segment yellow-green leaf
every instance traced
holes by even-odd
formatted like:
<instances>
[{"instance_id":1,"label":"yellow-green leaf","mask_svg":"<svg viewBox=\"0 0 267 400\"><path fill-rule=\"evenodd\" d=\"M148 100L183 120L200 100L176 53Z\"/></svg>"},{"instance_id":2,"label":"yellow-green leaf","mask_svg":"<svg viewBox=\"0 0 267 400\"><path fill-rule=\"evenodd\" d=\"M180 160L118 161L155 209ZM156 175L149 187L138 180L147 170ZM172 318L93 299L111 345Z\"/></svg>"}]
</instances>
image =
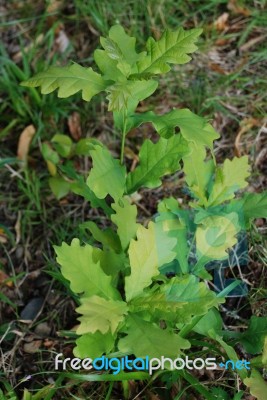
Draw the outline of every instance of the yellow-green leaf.
<instances>
[{"instance_id":1,"label":"yellow-green leaf","mask_svg":"<svg viewBox=\"0 0 267 400\"><path fill-rule=\"evenodd\" d=\"M160 329L158 326L150 322L144 320L135 315L131 315L128 319L128 325L127 336L121 339L118 344L119 350L125 353L133 354L137 357L143 357L148 356L151 358L161 358L161 356L173 358L177 358L181 351L181 349L188 349L190 346L190 342L176 334L167 330Z\"/></svg>"},{"instance_id":2,"label":"yellow-green leaf","mask_svg":"<svg viewBox=\"0 0 267 400\"><path fill-rule=\"evenodd\" d=\"M181 27L174 31L166 30L158 41L155 41L151 36L146 43L147 51L147 55L138 62L138 72L145 74L160 74L168 72L170 68L169 64L183 64L191 60L189 54L197 50L195 43L198 37L202 33L202 29L197 29L185 30Z\"/></svg>"},{"instance_id":3,"label":"yellow-green leaf","mask_svg":"<svg viewBox=\"0 0 267 400\"><path fill-rule=\"evenodd\" d=\"M95 295L94 296L82 298L81 305L75 310L79 313L83 315L78 318L81 323L77 329L77 334L81 335L87 333L95 333L97 330L104 334L110 330L113 335L120 322L124 320L124 315L127 314L127 304L122 301L118 301L110 299L108 300L102 297Z\"/></svg>"},{"instance_id":4,"label":"yellow-green leaf","mask_svg":"<svg viewBox=\"0 0 267 400\"><path fill-rule=\"evenodd\" d=\"M222 167L218 167L216 171L216 175L214 184L210 193L208 201L208 206L212 206L217 205L234 197L234 193L238 190L245 188L249 184L246 180L250 175L249 171L248 156L244 156L240 158L236 158L236 157L232 160L226 159Z\"/></svg>"},{"instance_id":5,"label":"yellow-green leaf","mask_svg":"<svg viewBox=\"0 0 267 400\"><path fill-rule=\"evenodd\" d=\"M136 222L137 213L137 209L136 205L130 203L126 196L125 198L120 199L118 203L112 203L112 207L116 213L111 215L111 219L117 226L117 232L119 236L123 250L127 248L129 244L131 239L135 237L138 226Z\"/></svg>"},{"instance_id":6,"label":"yellow-green leaf","mask_svg":"<svg viewBox=\"0 0 267 400\"><path fill-rule=\"evenodd\" d=\"M120 294L112 285L112 277L106 275L101 268L98 260L96 261L94 249L91 245L87 244L83 246L80 245L79 239L73 239L70 246L65 242L60 246L54 246L57 256L57 261L61 266L61 271L65 278L69 280L71 289L76 293L84 293L88 296L94 294L109 298L120 299Z\"/></svg>"},{"instance_id":7,"label":"yellow-green leaf","mask_svg":"<svg viewBox=\"0 0 267 400\"><path fill-rule=\"evenodd\" d=\"M244 384L249 387L250 391L251 394L256 397L257 400L266 400L267 388L267 384L266 382L261 375L256 369L252 369L250 377L244 378Z\"/></svg>"},{"instance_id":8,"label":"yellow-green leaf","mask_svg":"<svg viewBox=\"0 0 267 400\"><path fill-rule=\"evenodd\" d=\"M57 97L66 98L82 90L82 99L89 102L93 96L107 88L107 84L100 74L93 71L92 68L86 68L74 63L72 65L65 67L55 67L53 66L47 69L47 71L38 73L33 77L21 83L22 86L36 87L41 86L41 94L48 94L59 88Z\"/></svg>"},{"instance_id":9,"label":"yellow-green leaf","mask_svg":"<svg viewBox=\"0 0 267 400\"><path fill-rule=\"evenodd\" d=\"M95 146L95 149L91 151L91 155L93 160L93 167L90 172L87 182L89 187L99 199L104 199L109 193L116 201L123 196L124 190L125 185L126 175L125 167L120 164L119 160L113 158L110 153L105 147Z\"/></svg>"},{"instance_id":10,"label":"yellow-green leaf","mask_svg":"<svg viewBox=\"0 0 267 400\"><path fill-rule=\"evenodd\" d=\"M131 270L131 275L125 278L125 289L127 302L129 301L143 292L143 289L150 285L153 277L159 274L158 268L165 263L172 261L175 255L175 254L172 250L176 243L176 239L168 237L163 231L156 230L159 226L152 222L150 222L147 229L140 225L137 230L137 240L132 240L129 247L129 254Z\"/></svg>"}]
</instances>

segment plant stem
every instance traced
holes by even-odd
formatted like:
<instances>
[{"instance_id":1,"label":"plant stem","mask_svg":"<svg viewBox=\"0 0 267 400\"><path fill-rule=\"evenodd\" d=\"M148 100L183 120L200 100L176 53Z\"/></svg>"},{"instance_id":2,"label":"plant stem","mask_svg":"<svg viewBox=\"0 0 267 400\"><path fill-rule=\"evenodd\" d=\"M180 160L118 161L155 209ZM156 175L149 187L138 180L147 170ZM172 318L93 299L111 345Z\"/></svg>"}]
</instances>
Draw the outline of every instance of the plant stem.
<instances>
[{"instance_id":1,"label":"plant stem","mask_svg":"<svg viewBox=\"0 0 267 400\"><path fill-rule=\"evenodd\" d=\"M193 318L191 323L187 325L182 328L179 334L179 336L183 337L183 338L187 336L198 322L202 319L203 315L199 316L197 316Z\"/></svg>"},{"instance_id":2,"label":"plant stem","mask_svg":"<svg viewBox=\"0 0 267 400\"><path fill-rule=\"evenodd\" d=\"M124 151L125 143L126 133L127 135L126 128L126 110L123 110L122 119L123 119L123 123L122 138L121 148L120 161L121 165L123 165Z\"/></svg>"}]
</instances>

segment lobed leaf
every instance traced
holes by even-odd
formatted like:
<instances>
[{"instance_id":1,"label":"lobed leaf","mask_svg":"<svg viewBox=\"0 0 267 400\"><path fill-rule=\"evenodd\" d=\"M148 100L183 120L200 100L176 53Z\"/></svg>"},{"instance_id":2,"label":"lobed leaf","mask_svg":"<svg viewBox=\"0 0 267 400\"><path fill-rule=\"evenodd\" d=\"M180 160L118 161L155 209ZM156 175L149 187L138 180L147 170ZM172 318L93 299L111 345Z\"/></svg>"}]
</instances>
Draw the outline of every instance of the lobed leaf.
<instances>
[{"instance_id":1,"label":"lobed leaf","mask_svg":"<svg viewBox=\"0 0 267 400\"><path fill-rule=\"evenodd\" d=\"M130 240L135 237L138 226L136 222L137 213L137 209L136 205L130 203L126 197L124 197L117 203L112 203L112 207L116 213L111 215L111 220L118 226L117 232L121 241L121 245L124 250L129 246Z\"/></svg>"},{"instance_id":2,"label":"lobed leaf","mask_svg":"<svg viewBox=\"0 0 267 400\"><path fill-rule=\"evenodd\" d=\"M188 153L188 147L186 142L179 135L175 135L169 139L160 138L156 144L147 139L141 147L139 155L140 165L132 172L128 173L126 184L128 193L133 193L141 187L146 187L153 188L159 186L161 183L161 179L164 175L176 172L181 168L179 162L184 155Z\"/></svg>"},{"instance_id":3,"label":"lobed leaf","mask_svg":"<svg viewBox=\"0 0 267 400\"><path fill-rule=\"evenodd\" d=\"M251 394L258 400L264 400L266 399L267 385L266 381L263 378L259 372L255 369L252 369L250 377L244 378L244 384L249 387L250 391Z\"/></svg>"},{"instance_id":4,"label":"lobed leaf","mask_svg":"<svg viewBox=\"0 0 267 400\"><path fill-rule=\"evenodd\" d=\"M202 219L200 224L197 228L196 233L196 244L198 260L203 258L206 260L213 259L218 260L226 258L228 255L226 252L226 250L234 246L237 242L236 236L240 229L238 219L238 215L234 212L229 214L214 216L210 216Z\"/></svg>"},{"instance_id":5,"label":"lobed leaf","mask_svg":"<svg viewBox=\"0 0 267 400\"><path fill-rule=\"evenodd\" d=\"M142 293L144 289L151 284L153 278L159 274L158 268L165 263L172 261L175 255L172 250L176 243L176 238L170 238L163 232L157 232L156 223L150 222L147 229L140 225L136 231L137 240L132 240L128 250L130 261L131 271L131 275L125 278L125 292L127 301L129 301Z\"/></svg>"},{"instance_id":6,"label":"lobed leaf","mask_svg":"<svg viewBox=\"0 0 267 400\"><path fill-rule=\"evenodd\" d=\"M132 81L124 80L115 83L107 88L108 95L107 98L109 101L109 111L120 111L125 109L126 112L129 108L133 112L137 106L139 102L150 96L157 89L158 83L154 80L150 80L146 81L138 80Z\"/></svg>"},{"instance_id":7,"label":"lobed leaf","mask_svg":"<svg viewBox=\"0 0 267 400\"><path fill-rule=\"evenodd\" d=\"M89 176L87 180L87 184L89 187L99 199L105 198L108 194L112 196L116 201L123 196L125 186L126 176L126 172L125 167L120 165L119 160L113 158L110 153L105 147L95 146L95 149L91 151L91 155L93 160L93 167L90 172Z\"/></svg>"},{"instance_id":8,"label":"lobed leaf","mask_svg":"<svg viewBox=\"0 0 267 400\"><path fill-rule=\"evenodd\" d=\"M87 333L95 333L97 330L104 334L110 330L113 335L120 322L124 320L124 315L127 314L127 306L126 302L109 299L108 300L102 297L96 296L98 295L94 295L90 297L85 297L81 299L81 305L75 310L79 313L83 315L78 318L81 322L77 329L77 334L81 335Z\"/></svg>"},{"instance_id":9,"label":"lobed leaf","mask_svg":"<svg viewBox=\"0 0 267 400\"><path fill-rule=\"evenodd\" d=\"M183 158L185 177L186 182L188 185L192 193L199 201L199 205L206 205L207 203L208 191L209 185L212 179L215 167L213 160L205 161L206 153L205 148L197 145L196 143L190 143L189 147L191 150L190 154L184 156Z\"/></svg>"},{"instance_id":10,"label":"lobed leaf","mask_svg":"<svg viewBox=\"0 0 267 400\"><path fill-rule=\"evenodd\" d=\"M73 350L74 355L80 359L89 358L94 359L101 356L105 353L108 354L112 349L114 345L115 338L110 331L104 334L99 331L94 332L96 333L87 333L83 335L76 340L76 346Z\"/></svg>"},{"instance_id":11,"label":"lobed leaf","mask_svg":"<svg viewBox=\"0 0 267 400\"><path fill-rule=\"evenodd\" d=\"M241 199L242 203L242 209L244 213L244 215L246 219L262 218L267 218L267 191L260 193L247 193L243 195L245 196Z\"/></svg>"},{"instance_id":12,"label":"lobed leaf","mask_svg":"<svg viewBox=\"0 0 267 400\"><path fill-rule=\"evenodd\" d=\"M137 63L138 69L138 73L148 74L159 74L168 72L170 68L169 64L183 64L191 60L189 54L197 50L195 43L198 37L202 33L202 29L193 29L185 31L184 29L180 27L175 31L166 30L158 41L156 41L150 37L146 43L147 55Z\"/></svg>"},{"instance_id":13,"label":"lobed leaf","mask_svg":"<svg viewBox=\"0 0 267 400\"><path fill-rule=\"evenodd\" d=\"M144 320L135 315L130 315L127 320L128 323L127 336L119 340L118 346L119 350L125 353L133 354L137 357L142 357L148 356L151 358L161 358L164 354L164 357L176 358L180 354L182 349L188 349L190 346L190 342L182 338L177 334L175 334L167 330L161 330L158 326Z\"/></svg>"},{"instance_id":14,"label":"lobed leaf","mask_svg":"<svg viewBox=\"0 0 267 400\"><path fill-rule=\"evenodd\" d=\"M65 278L69 280L71 289L76 293L85 293L87 296L92 295L99 295L107 298L120 299L120 294L113 286L111 277L106 275L101 268L99 261L95 261L94 249L91 245L87 244L84 246L80 246L79 239L73 239L70 246L65 242L60 246L54 246L57 256L57 261L61 266L61 271Z\"/></svg>"},{"instance_id":15,"label":"lobed leaf","mask_svg":"<svg viewBox=\"0 0 267 400\"><path fill-rule=\"evenodd\" d=\"M75 63L66 67L49 67L47 71L38 73L33 77L21 83L22 86L36 87L41 86L41 94L48 94L59 88L57 97L66 98L82 90L82 99L89 102L93 96L106 89L107 83L101 76L101 75L93 71L92 68L86 68Z\"/></svg>"},{"instance_id":16,"label":"lobed leaf","mask_svg":"<svg viewBox=\"0 0 267 400\"><path fill-rule=\"evenodd\" d=\"M182 135L187 141L192 142L197 146L207 146L208 148L212 148L214 140L218 139L219 135L209 123L207 123L205 119L193 113L188 109L175 109L170 112L162 115L157 115L153 112L149 112L140 114L136 114L132 116L132 123L134 127L146 122L151 122L161 137L169 138L175 134L175 128L179 127Z\"/></svg>"},{"instance_id":17,"label":"lobed leaf","mask_svg":"<svg viewBox=\"0 0 267 400\"><path fill-rule=\"evenodd\" d=\"M249 170L248 157L244 156L240 158L236 158L236 157L232 160L226 159L222 167L217 167L215 181L212 188L208 201L208 206L212 206L216 205L233 198L236 191L246 187L249 183L245 180L250 176Z\"/></svg>"}]
</instances>

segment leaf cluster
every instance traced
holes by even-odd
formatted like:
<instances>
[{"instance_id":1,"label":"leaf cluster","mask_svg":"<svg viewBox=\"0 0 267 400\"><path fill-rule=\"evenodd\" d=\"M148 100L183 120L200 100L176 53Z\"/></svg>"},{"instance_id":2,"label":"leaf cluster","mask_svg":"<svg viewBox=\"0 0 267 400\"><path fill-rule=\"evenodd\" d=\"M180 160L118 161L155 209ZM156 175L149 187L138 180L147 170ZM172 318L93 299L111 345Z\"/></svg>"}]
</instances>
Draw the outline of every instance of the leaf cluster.
<instances>
[{"instance_id":1,"label":"leaf cluster","mask_svg":"<svg viewBox=\"0 0 267 400\"><path fill-rule=\"evenodd\" d=\"M233 289L227 287L221 294L212 290L206 282L213 279L206 267L211 264L216 268L216 261L228 259L229 251L238 243L238 235L247 229L253 218L267 217L267 195L250 193L236 196L248 186L249 171L248 156L226 159L222 165L217 164L213 149L215 140L219 139L219 135L208 121L186 109L175 109L161 116L151 111L144 113L136 112L139 102L152 95L158 86L157 75L168 73L173 64L182 64L190 60L190 54L196 50L195 41L201 33L201 29L165 31L159 40L148 39L145 51L137 52L135 46L135 38L128 36L119 24L110 29L108 37L99 39L102 47L94 52L94 58L100 73L76 64L65 67L52 67L22 84L33 87L40 86L42 93L46 94L58 89L58 97L67 97L79 91L86 102L102 90L107 94L108 108L113 114L115 127L121 131L121 159L116 159L104 145L92 139L80 146L92 159L92 166L86 182L73 175L72 190L86 198L92 206L103 209L111 225L104 230L91 220L83 225L90 232L93 245L88 243L81 244L78 238L55 248L62 273L69 281L71 290L80 296L78 338L76 342L75 356L96 358L104 353L133 354L137 357L175 357L191 347L190 336L196 334L208 337L222 347L229 358L237 358L235 350L224 341L227 335L222 329L222 320L218 311L220 303L224 301L223 296ZM137 209L132 195L143 188L155 188L160 186L164 177L183 169L186 187L191 197L190 203L182 207L175 198L167 198L158 203L158 212L145 227L138 222ZM146 139L141 146L136 168L128 172L124 162L124 148L126 135L134 128L147 123L152 125L158 137L156 142ZM75 147L64 137L56 135L53 140L62 156L69 156L73 152L79 155L79 142ZM259 324L265 327L266 318L265 322L253 321L241 341L250 350L254 342L249 339ZM256 371L250 378L240 372L242 379L259 395L254 387L259 378ZM43 153L49 165L58 163L54 153L47 147L43 147ZM176 275L171 278L166 277L168 272ZM263 339L257 351L262 351Z\"/></svg>"}]
</instances>

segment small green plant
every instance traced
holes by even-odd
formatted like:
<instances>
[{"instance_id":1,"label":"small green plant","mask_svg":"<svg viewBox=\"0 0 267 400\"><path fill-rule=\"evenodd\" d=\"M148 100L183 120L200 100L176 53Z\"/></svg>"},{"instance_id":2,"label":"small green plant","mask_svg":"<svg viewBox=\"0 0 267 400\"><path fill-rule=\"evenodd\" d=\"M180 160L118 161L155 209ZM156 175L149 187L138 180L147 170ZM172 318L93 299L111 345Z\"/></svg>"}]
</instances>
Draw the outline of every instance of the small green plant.
<instances>
[{"instance_id":1,"label":"small green plant","mask_svg":"<svg viewBox=\"0 0 267 400\"><path fill-rule=\"evenodd\" d=\"M246 193L236 198L236 193L248 186L249 168L247 156L225 160L222 165L217 165L213 150L213 142L220 137L209 122L187 109L175 109L163 115L158 115L151 111L143 113L137 112L139 102L151 96L158 87L157 76L169 72L172 64L184 64L190 60L190 54L197 49L195 43L201 33L200 29L165 31L159 40L148 39L145 51L138 53L135 48L135 38L128 36L119 24L110 29L108 38L99 38L103 49L94 50L94 59L101 73L74 63L67 67L51 67L22 84L31 87L40 86L43 95L58 89L58 97L67 97L79 91L85 101L90 101L93 96L102 91L107 93L108 108L113 114L115 128L121 132L121 146L120 159L114 158L104 144L90 138L87 142L87 151L93 162L86 183L73 178L75 192L84 196L92 206L103 209L110 226L104 230L91 220L83 226L91 232L95 245L87 243L81 244L79 238L74 238L70 245L66 243L55 247L62 274L69 280L71 290L79 295L80 301L77 311L80 315L74 354L80 358L114 354L174 358L187 352L194 337L203 336L224 349L226 357L238 361L238 355L228 341L229 336L233 343L237 336L223 330L223 322L218 310L225 297L238 283L217 291L211 290L208 284L213 278L210 270L217 267L216 261L228 259L230 249L237 244L240 233L248 228L251 220L258 217L266 217L267 199L266 192L261 194ZM143 188L155 188L160 186L165 175L175 173L182 168L185 175L185 181L191 195L191 201L182 207L175 198L163 199L158 205L158 212L145 227L137 221L137 210L132 194ZM126 136L133 128L150 122L159 136L156 142L146 139L140 147L138 166L129 172L124 162L124 151ZM260 354L263 350L265 336L267 332L266 318L253 317L247 330L238 339L251 354ZM266 386L257 369L253 368L249 378L247 370L236 371L257 398L263 400L265 396ZM69 156L72 146L57 135L57 144L62 156ZM261 368L266 362L266 349L264 354L255 358L257 367ZM200 383L194 387L208 398L214 398ZM256 331L258 336L258 346L249 346ZM185 379L192 383L193 376L184 374ZM168 271L175 275L169 279Z\"/></svg>"}]
</instances>

